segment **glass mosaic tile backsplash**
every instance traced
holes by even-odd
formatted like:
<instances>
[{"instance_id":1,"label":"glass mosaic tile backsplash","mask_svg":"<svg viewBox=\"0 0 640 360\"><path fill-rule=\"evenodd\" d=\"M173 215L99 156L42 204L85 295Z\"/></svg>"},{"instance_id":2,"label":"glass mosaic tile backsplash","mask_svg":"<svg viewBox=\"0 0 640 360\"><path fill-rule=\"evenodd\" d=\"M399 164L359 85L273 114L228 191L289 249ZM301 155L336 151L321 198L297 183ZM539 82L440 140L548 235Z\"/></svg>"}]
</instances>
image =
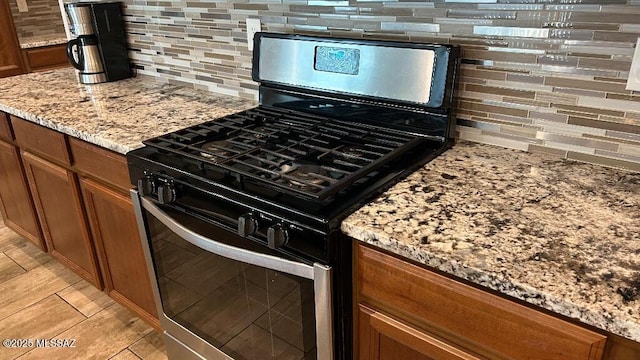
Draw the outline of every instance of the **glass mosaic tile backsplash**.
<instances>
[{"instance_id":1,"label":"glass mosaic tile backsplash","mask_svg":"<svg viewBox=\"0 0 640 360\"><path fill-rule=\"evenodd\" d=\"M362 0L335 1L287 0L247 0L235 1L213 0L124 0L132 58L142 74L152 75L164 80L243 97L256 98L258 85L251 80L251 52L247 49L245 22L246 17L260 18L264 31L291 33L325 34L344 37L393 39L404 41L450 43L460 44L463 49L463 61L457 98L458 136L463 139L536 152L547 152L566 158L640 171L640 93L624 90L637 38L640 34L640 0L494 0L384 1Z\"/></svg>"},{"instance_id":2,"label":"glass mosaic tile backsplash","mask_svg":"<svg viewBox=\"0 0 640 360\"><path fill-rule=\"evenodd\" d=\"M11 10L12 16L18 37L21 43L44 37L49 37L57 35L61 38L66 38L62 18L59 7L58 0L27 0L28 11L24 12L19 12L16 0L8 0Z\"/></svg>"}]
</instances>

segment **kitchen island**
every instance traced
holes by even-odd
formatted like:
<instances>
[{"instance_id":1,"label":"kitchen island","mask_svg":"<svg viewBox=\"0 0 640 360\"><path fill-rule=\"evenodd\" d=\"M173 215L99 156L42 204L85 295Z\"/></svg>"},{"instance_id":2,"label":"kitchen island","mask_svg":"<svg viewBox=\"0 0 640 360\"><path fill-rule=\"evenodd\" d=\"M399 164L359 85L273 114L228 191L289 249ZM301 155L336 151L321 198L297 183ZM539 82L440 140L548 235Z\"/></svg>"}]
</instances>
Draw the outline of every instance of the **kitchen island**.
<instances>
[{"instance_id":1,"label":"kitchen island","mask_svg":"<svg viewBox=\"0 0 640 360\"><path fill-rule=\"evenodd\" d=\"M549 155L533 154L466 142L461 142L343 221L342 230L350 237L451 275L600 329L636 341L640 341L640 174L558 159ZM254 106L255 101L198 91L176 84L160 83L146 77L90 86L78 84L71 68L50 71L0 80L0 110L51 129L120 154L142 146L142 140Z\"/></svg>"}]
</instances>

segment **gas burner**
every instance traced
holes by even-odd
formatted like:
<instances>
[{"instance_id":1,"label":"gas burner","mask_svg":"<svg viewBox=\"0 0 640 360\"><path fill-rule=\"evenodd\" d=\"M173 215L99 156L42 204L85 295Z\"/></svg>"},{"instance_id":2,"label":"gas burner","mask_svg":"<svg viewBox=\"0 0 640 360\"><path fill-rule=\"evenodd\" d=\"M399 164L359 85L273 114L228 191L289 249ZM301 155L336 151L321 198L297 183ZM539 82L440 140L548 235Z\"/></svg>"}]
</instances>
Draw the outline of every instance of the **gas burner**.
<instances>
[{"instance_id":1,"label":"gas burner","mask_svg":"<svg viewBox=\"0 0 640 360\"><path fill-rule=\"evenodd\" d=\"M246 134L247 137L251 137L257 139L261 139L267 137L268 135L269 128L265 126L257 126L257 127L248 130L250 131Z\"/></svg>"},{"instance_id":2,"label":"gas burner","mask_svg":"<svg viewBox=\"0 0 640 360\"><path fill-rule=\"evenodd\" d=\"M204 144L199 148L203 151L199 155L215 162L221 161L233 155L233 151L227 150L234 145L229 142L225 140L221 140L217 141L212 141Z\"/></svg>"},{"instance_id":3,"label":"gas burner","mask_svg":"<svg viewBox=\"0 0 640 360\"><path fill-rule=\"evenodd\" d=\"M313 185L321 186L328 181L322 178L327 178L331 176L329 172L320 166L311 164L308 165L304 164L294 164L291 165L287 164L283 165L280 169L281 174L288 176L283 179L292 186L303 188L303 189L313 187Z\"/></svg>"},{"instance_id":4,"label":"gas burner","mask_svg":"<svg viewBox=\"0 0 640 360\"><path fill-rule=\"evenodd\" d=\"M346 145L348 146L344 146L338 150L336 151L341 155L350 158L361 158L365 157L365 150L360 147L352 145Z\"/></svg>"}]
</instances>

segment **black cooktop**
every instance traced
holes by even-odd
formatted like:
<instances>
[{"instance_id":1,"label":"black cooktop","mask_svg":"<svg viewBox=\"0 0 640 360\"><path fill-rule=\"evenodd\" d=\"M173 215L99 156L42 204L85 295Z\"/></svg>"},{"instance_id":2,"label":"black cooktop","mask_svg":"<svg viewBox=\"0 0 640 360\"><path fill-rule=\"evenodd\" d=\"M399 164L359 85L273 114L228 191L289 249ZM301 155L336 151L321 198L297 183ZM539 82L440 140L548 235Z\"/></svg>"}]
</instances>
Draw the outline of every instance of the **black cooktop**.
<instances>
[{"instance_id":1,"label":"black cooktop","mask_svg":"<svg viewBox=\"0 0 640 360\"><path fill-rule=\"evenodd\" d=\"M397 159L422 141L416 136L387 129L282 109L263 107L258 107L202 124L183 129L145 141L144 144L166 152L192 159L238 180L238 184L249 182L311 200L325 200L355 183L366 181L368 175L383 166L392 159Z\"/></svg>"}]
</instances>

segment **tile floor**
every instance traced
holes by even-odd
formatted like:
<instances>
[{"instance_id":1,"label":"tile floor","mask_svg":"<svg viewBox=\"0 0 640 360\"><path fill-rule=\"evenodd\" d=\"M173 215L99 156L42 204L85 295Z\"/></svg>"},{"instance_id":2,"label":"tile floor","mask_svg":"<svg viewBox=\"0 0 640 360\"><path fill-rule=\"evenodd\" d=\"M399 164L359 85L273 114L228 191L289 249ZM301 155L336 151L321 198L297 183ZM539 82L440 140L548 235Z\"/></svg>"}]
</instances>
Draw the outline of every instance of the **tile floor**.
<instances>
[{"instance_id":1,"label":"tile floor","mask_svg":"<svg viewBox=\"0 0 640 360\"><path fill-rule=\"evenodd\" d=\"M23 360L32 359L62 360L77 359L109 359L114 360L167 359L161 336L142 320L66 268L57 261L6 227L0 217L0 339L60 339L75 340L75 348L46 348L42 347L8 348L0 345L0 360L17 359Z\"/></svg>"}]
</instances>

